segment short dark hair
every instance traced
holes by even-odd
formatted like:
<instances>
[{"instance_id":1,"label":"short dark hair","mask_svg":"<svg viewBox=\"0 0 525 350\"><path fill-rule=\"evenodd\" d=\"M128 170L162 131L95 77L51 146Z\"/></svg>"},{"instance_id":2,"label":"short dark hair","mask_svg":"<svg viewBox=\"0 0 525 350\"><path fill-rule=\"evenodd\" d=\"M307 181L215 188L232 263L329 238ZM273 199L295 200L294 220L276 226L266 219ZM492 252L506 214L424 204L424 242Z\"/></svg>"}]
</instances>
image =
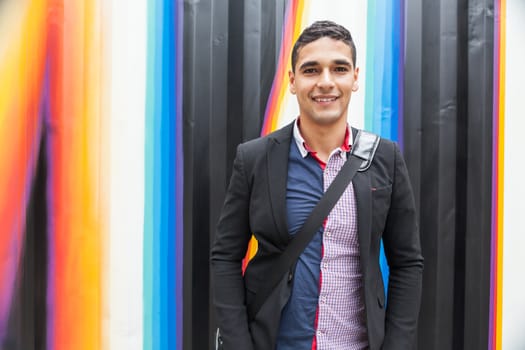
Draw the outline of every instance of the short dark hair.
<instances>
[{"instance_id":1,"label":"short dark hair","mask_svg":"<svg viewBox=\"0 0 525 350\"><path fill-rule=\"evenodd\" d=\"M347 44L351 49L354 68L356 63L356 49L350 32L343 26L331 21L324 20L322 21L317 21L312 24L303 30L293 47L291 59L292 71L295 71L295 66L297 62L298 54L299 50L304 46L323 37L328 37L336 40L340 40Z\"/></svg>"}]
</instances>

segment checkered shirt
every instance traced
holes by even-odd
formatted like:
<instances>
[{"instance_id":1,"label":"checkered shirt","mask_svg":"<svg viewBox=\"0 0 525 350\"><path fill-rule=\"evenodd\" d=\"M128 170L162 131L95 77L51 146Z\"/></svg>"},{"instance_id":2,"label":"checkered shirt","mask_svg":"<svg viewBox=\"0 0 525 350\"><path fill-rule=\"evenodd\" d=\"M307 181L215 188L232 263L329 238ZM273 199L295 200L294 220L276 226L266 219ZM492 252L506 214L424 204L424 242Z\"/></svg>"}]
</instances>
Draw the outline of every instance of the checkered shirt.
<instances>
[{"instance_id":1,"label":"checkered shirt","mask_svg":"<svg viewBox=\"0 0 525 350\"><path fill-rule=\"evenodd\" d=\"M368 345L364 307L362 276L360 262L359 244L357 232L357 211L353 186L350 184L334 207L329 215L325 225L323 237L323 255L321 261L321 273L316 336L317 350L327 349L334 350L366 349ZM346 153L339 150L331 154L323 173L324 191L328 188L346 161Z\"/></svg>"}]
</instances>

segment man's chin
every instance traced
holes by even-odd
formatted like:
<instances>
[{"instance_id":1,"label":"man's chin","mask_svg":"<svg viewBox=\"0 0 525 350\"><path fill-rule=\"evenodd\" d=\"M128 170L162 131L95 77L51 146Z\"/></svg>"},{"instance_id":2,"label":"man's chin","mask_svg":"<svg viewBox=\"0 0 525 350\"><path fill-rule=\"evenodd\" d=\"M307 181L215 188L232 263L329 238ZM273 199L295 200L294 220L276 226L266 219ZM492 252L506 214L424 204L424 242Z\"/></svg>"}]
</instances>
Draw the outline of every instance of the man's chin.
<instances>
[{"instance_id":1,"label":"man's chin","mask_svg":"<svg viewBox=\"0 0 525 350\"><path fill-rule=\"evenodd\" d=\"M320 115L313 118L315 123L319 125L327 126L332 125L338 123L342 119L346 119L345 117L341 115L337 115L333 114L334 115Z\"/></svg>"}]
</instances>

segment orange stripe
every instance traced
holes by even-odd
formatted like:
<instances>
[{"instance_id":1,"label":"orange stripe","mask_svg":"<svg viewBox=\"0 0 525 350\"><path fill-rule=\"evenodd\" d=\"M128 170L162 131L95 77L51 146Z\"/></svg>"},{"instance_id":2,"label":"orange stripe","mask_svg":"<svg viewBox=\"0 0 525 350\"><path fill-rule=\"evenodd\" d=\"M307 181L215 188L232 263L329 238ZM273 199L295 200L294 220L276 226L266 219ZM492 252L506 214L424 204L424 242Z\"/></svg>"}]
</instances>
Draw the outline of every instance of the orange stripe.
<instances>
[{"instance_id":1,"label":"orange stripe","mask_svg":"<svg viewBox=\"0 0 525 350\"><path fill-rule=\"evenodd\" d=\"M53 294L52 349L102 349L102 269L104 253L103 239L106 225L103 207L108 200L101 186L104 174L101 152L103 145L101 138L102 120L101 96L102 52L100 1L95 0L79 2L52 0L50 49L52 125L56 131L50 137L51 152L52 212L53 232L54 270L50 272Z\"/></svg>"},{"instance_id":2,"label":"orange stripe","mask_svg":"<svg viewBox=\"0 0 525 350\"><path fill-rule=\"evenodd\" d=\"M495 348L499 350L502 346L502 301L503 279L503 243L504 229L503 225L504 211L504 148L505 112L505 85L506 63L506 0L501 0L500 5L500 44L499 51L500 59L499 76L498 117L499 121L498 136L498 175L497 194L498 198L497 205L497 271L496 304L495 327L496 331Z\"/></svg>"}]
</instances>

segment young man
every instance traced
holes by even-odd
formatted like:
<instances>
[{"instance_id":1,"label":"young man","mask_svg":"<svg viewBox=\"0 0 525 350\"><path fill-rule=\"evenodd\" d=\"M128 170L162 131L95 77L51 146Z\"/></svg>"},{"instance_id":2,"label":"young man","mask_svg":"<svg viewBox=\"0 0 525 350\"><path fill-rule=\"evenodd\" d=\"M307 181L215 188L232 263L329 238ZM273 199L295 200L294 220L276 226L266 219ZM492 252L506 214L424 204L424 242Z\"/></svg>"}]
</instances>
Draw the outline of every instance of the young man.
<instances>
[{"instance_id":1,"label":"young man","mask_svg":"<svg viewBox=\"0 0 525 350\"><path fill-rule=\"evenodd\" d=\"M289 74L291 92L296 95L300 113L293 123L267 136L239 145L234 163L232 175L211 253L211 260L215 307L225 350L395 349L411 349L414 341L420 301L423 260L421 253L413 196L405 164L397 145L381 138L372 162L366 170L357 173L296 263L293 270L275 288L255 316L249 316L254 298L264 285L277 260L304 222L345 162L357 132L346 124L351 93L358 89L358 69L356 65L356 50L350 34L344 27L328 21L319 21L305 29L294 46L292 54L292 69ZM386 301L379 263L380 238L382 237L390 269L388 296ZM252 232L258 240L258 250L243 276L241 264Z\"/></svg>"}]
</instances>

